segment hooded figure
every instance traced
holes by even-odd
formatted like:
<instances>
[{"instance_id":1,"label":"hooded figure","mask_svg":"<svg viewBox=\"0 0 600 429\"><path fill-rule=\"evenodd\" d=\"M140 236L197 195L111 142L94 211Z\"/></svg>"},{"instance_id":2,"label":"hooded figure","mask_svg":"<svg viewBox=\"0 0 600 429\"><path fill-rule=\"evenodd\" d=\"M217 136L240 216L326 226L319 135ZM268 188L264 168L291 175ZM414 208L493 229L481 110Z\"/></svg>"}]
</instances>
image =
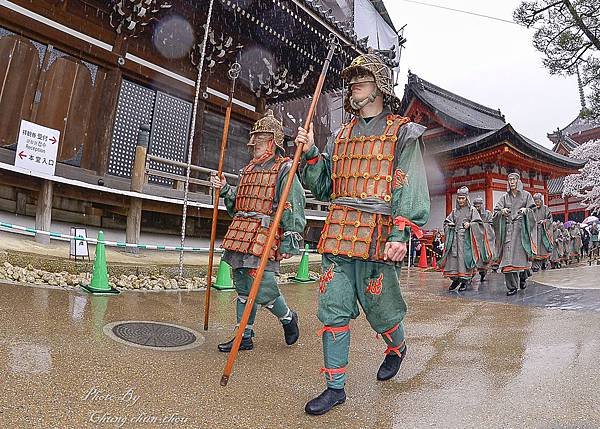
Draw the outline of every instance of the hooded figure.
<instances>
[{"instance_id":1,"label":"hooded figure","mask_svg":"<svg viewBox=\"0 0 600 429\"><path fill-rule=\"evenodd\" d=\"M554 244L551 255L550 260L552 268L560 268L563 261L564 250L563 235L560 221L555 221L557 222L553 222L552 228L553 234L553 242Z\"/></svg>"},{"instance_id":2,"label":"hooded figure","mask_svg":"<svg viewBox=\"0 0 600 429\"><path fill-rule=\"evenodd\" d=\"M467 187L462 187L457 191L456 206L444 222L446 242L440 264L444 276L453 280L448 290L452 291L458 287L459 292L465 290L475 273L478 265L483 260L489 260L491 254L486 250L484 225L479 213L469 200L469 191Z\"/></svg>"},{"instance_id":3,"label":"hooded figure","mask_svg":"<svg viewBox=\"0 0 600 429\"><path fill-rule=\"evenodd\" d=\"M494 227L496 235L496 249L500 263L499 268L505 275L505 282L509 296L516 294L518 287L525 289L532 259L537 253L537 231L533 211L535 204L530 193L524 190L523 184L518 173L509 173L508 178L507 191L500 199L494 209Z\"/></svg>"},{"instance_id":4,"label":"hooded figure","mask_svg":"<svg viewBox=\"0 0 600 429\"><path fill-rule=\"evenodd\" d=\"M571 263L570 257L572 246L572 238L569 229L565 227L564 223L560 223L560 228L562 233L563 243L563 247L561 257L562 255L562 261L565 266Z\"/></svg>"},{"instance_id":5,"label":"hooded figure","mask_svg":"<svg viewBox=\"0 0 600 429\"><path fill-rule=\"evenodd\" d=\"M576 222L571 228L572 245L571 254L570 256L575 259L579 262L581 258L583 245L582 238L582 233L579 225Z\"/></svg>"},{"instance_id":6,"label":"hooded figure","mask_svg":"<svg viewBox=\"0 0 600 429\"><path fill-rule=\"evenodd\" d=\"M493 225L493 213L490 211L484 208L484 201L482 197L478 197L473 200L473 204L479 213L484 224L485 231L484 242L486 252L483 254L478 266L480 277L480 281L483 282L490 266L496 258L495 249L495 235ZM489 255L489 258L485 258Z\"/></svg>"},{"instance_id":7,"label":"hooded figure","mask_svg":"<svg viewBox=\"0 0 600 429\"><path fill-rule=\"evenodd\" d=\"M544 203L543 197L541 193L536 193L533 197L536 206L533 210L534 217L536 222L537 234L537 245L538 253L534 256L533 267L533 271L536 272L543 268L545 269L545 263L550 257L552 253L554 245L553 229L552 224L552 215L549 208Z\"/></svg>"}]
</instances>

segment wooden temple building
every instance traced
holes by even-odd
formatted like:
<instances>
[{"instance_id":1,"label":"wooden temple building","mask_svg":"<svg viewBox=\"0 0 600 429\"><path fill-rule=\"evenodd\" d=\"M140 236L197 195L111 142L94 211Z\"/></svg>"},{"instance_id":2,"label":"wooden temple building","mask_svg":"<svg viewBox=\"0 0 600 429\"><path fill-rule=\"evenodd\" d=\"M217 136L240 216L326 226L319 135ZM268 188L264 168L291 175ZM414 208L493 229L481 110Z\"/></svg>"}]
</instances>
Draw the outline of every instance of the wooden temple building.
<instances>
[{"instance_id":1,"label":"wooden temple building","mask_svg":"<svg viewBox=\"0 0 600 429\"><path fill-rule=\"evenodd\" d=\"M354 57L374 46L391 67L397 67L402 41L380 0L214 0L197 115L193 119L193 102L209 0L0 0L0 210L35 217L38 229L50 229L50 218L79 225L138 230L176 233L180 230L184 190L182 186L191 139L192 177L187 214L187 235L206 236L210 230L211 200L207 179L211 169L216 169L229 85L227 71L235 60L243 67L235 91L225 171L233 174L249 161L246 146L250 126L266 108L273 108L283 120L288 136L287 147L293 151L291 138L301 121L320 71L332 32L340 39L342 48L333 61L315 119L317 139L321 143L345 121L341 100L343 88L339 73ZM506 173L519 170L528 191L549 195L549 181L576 172L583 164L535 143L515 130L498 110L488 108L410 74L403 99L404 114L427 127L425 141L432 206L431 218L425 229L438 229L452 206L456 190L463 185L469 186L473 196L482 195L489 209L506 189ZM55 175L50 176L15 167L17 134L22 119L61 131ZM396 46L379 45L379 34L370 40L357 33L353 10L358 6L368 19L360 24L364 29L383 28L396 40ZM318 234L327 206L307 197L308 237ZM146 160L136 160L136 145L144 127L149 129ZM191 120L195 120L195 133L190 140Z\"/></svg>"},{"instance_id":2,"label":"wooden temple building","mask_svg":"<svg viewBox=\"0 0 600 429\"><path fill-rule=\"evenodd\" d=\"M211 198L207 181L210 170L217 167L229 82L227 71L236 60L242 68L235 92L225 171L233 174L249 161L246 145L251 125L268 106L282 113L291 138L302 119L285 106L294 106L301 115L307 109L300 104L311 96L323 64L331 33L341 41L341 50L335 55L324 88L326 94L318 108L316 134L323 137L342 122L340 71L356 56L367 51L369 40L356 35L352 13L355 0L214 0L197 116L192 118L194 95L210 0L1 0L0 11L0 210L36 217L36 227L48 230L51 219L86 225L124 229L134 201L141 209L136 227L150 231L177 232L181 226L183 187L192 120L196 120L191 153L192 177L187 226L189 235L201 235L210 230ZM61 131L55 175L50 177L14 166L20 120L29 121ZM149 126L148 161L142 164L143 181L134 185L131 179L140 127ZM362 7L369 7L396 38L397 34L381 1L361 0ZM308 213L312 223L324 219L323 207L311 203ZM390 66L398 67L397 46L381 52Z\"/></svg>"},{"instance_id":3,"label":"wooden temple building","mask_svg":"<svg viewBox=\"0 0 600 429\"><path fill-rule=\"evenodd\" d=\"M574 173L583 166L582 162L557 153L533 141L520 133L508 122L500 111L479 104L437 86L410 72L403 99L404 115L427 127L424 137L426 162L432 203L430 219L425 229L440 228L445 218L453 208L457 188L468 185L472 199L479 196L484 198L486 208L492 210L494 205L506 190L508 173L515 171L520 173L526 190L532 193L540 192L548 199L549 194L548 183L551 179Z\"/></svg>"},{"instance_id":4,"label":"wooden temple building","mask_svg":"<svg viewBox=\"0 0 600 429\"><path fill-rule=\"evenodd\" d=\"M554 133L548 133L548 138L554 143L553 150L559 154L568 156L572 150L589 141L600 139L600 120L589 117L584 99L582 97L582 108L580 113L570 124L563 128L558 128ZM549 206L555 218L562 221L570 220L581 222L591 214L581 202L582 198L566 195L563 196L564 184L564 177L560 177L555 179L551 179L548 184L549 192Z\"/></svg>"}]
</instances>

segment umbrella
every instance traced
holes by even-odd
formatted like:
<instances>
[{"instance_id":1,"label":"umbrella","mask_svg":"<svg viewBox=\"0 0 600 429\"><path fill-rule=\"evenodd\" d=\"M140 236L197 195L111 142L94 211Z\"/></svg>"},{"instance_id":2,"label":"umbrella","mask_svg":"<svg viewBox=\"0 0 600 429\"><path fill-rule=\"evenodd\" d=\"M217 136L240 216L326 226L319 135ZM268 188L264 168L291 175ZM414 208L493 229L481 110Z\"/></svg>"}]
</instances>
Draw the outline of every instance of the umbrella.
<instances>
[{"instance_id":1,"label":"umbrella","mask_svg":"<svg viewBox=\"0 0 600 429\"><path fill-rule=\"evenodd\" d=\"M567 221L564 223L564 227L568 229L569 228L575 224L575 221Z\"/></svg>"},{"instance_id":2,"label":"umbrella","mask_svg":"<svg viewBox=\"0 0 600 429\"><path fill-rule=\"evenodd\" d=\"M587 224L595 223L599 223L600 221L597 216L590 216L586 218L582 223Z\"/></svg>"}]
</instances>

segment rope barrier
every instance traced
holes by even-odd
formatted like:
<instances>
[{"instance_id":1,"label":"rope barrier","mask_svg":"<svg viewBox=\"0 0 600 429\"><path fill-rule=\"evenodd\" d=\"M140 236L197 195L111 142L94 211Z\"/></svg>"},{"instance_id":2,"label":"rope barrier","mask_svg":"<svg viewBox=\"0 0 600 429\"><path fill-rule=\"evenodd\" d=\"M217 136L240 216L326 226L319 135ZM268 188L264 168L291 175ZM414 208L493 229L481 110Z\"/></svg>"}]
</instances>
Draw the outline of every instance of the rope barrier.
<instances>
[{"instance_id":1,"label":"rope barrier","mask_svg":"<svg viewBox=\"0 0 600 429\"><path fill-rule=\"evenodd\" d=\"M28 233L46 235L53 239L72 240L88 242L94 244L102 244L113 247L122 248L136 248L144 250L169 251L208 253L210 248L206 247L172 246L153 244L138 244L122 242L110 241L106 240L100 241L94 238L88 238L55 232L40 230L34 228L11 224L11 223L0 222L0 228L8 229L8 232L22 231ZM301 252L307 251L309 253L317 253L316 250L303 250ZM225 249L214 249L218 253L223 253Z\"/></svg>"}]
</instances>

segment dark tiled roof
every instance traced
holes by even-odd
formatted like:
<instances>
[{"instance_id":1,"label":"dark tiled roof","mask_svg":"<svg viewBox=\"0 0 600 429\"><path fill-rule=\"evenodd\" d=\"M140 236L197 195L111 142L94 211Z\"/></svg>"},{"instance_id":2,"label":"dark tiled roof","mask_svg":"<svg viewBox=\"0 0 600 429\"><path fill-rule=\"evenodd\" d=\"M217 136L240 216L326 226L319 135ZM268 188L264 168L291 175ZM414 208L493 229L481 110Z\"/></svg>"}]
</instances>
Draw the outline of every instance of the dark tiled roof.
<instances>
[{"instance_id":1,"label":"dark tiled roof","mask_svg":"<svg viewBox=\"0 0 600 429\"><path fill-rule=\"evenodd\" d=\"M453 156L459 156L477 152L489 148L491 143L495 142L499 143L505 140L512 142L515 147L533 158L538 159L551 164L577 168L582 168L586 161L574 159L559 154L539 144L517 132L514 129L510 124L506 124L505 126L498 130L467 137L450 140L444 140L428 142L426 148L427 152L433 154L439 154L444 153Z\"/></svg>"},{"instance_id":2,"label":"dark tiled roof","mask_svg":"<svg viewBox=\"0 0 600 429\"><path fill-rule=\"evenodd\" d=\"M600 120L596 119L587 119L579 116L562 130L561 130L563 134L567 136L572 135L590 130L596 128L600 128Z\"/></svg>"},{"instance_id":3,"label":"dark tiled roof","mask_svg":"<svg viewBox=\"0 0 600 429\"><path fill-rule=\"evenodd\" d=\"M556 142L552 150L556 152L559 145L562 144L569 152L571 151L580 145L580 144L571 138L567 136L563 136L560 140Z\"/></svg>"},{"instance_id":4,"label":"dark tiled roof","mask_svg":"<svg viewBox=\"0 0 600 429\"><path fill-rule=\"evenodd\" d=\"M453 140L440 140L427 142L427 146L426 149L428 154L432 154L445 153L468 147L482 141L493 135L498 131L494 130L486 133L467 137L460 137Z\"/></svg>"},{"instance_id":5,"label":"dark tiled roof","mask_svg":"<svg viewBox=\"0 0 600 429\"><path fill-rule=\"evenodd\" d=\"M406 86L403 102L403 109L406 110L413 95L419 99L437 114L441 113L449 117L458 122L479 130L497 130L506 125L505 119L500 110L493 109L474 102L437 86L429 82L422 79L415 74L409 72L408 83Z\"/></svg>"},{"instance_id":6,"label":"dark tiled roof","mask_svg":"<svg viewBox=\"0 0 600 429\"><path fill-rule=\"evenodd\" d=\"M562 195L562 194L564 187L564 177L559 177L561 178L552 179L548 180L547 183L548 191L549 195Z\"/></svg>"}]
</instances>

